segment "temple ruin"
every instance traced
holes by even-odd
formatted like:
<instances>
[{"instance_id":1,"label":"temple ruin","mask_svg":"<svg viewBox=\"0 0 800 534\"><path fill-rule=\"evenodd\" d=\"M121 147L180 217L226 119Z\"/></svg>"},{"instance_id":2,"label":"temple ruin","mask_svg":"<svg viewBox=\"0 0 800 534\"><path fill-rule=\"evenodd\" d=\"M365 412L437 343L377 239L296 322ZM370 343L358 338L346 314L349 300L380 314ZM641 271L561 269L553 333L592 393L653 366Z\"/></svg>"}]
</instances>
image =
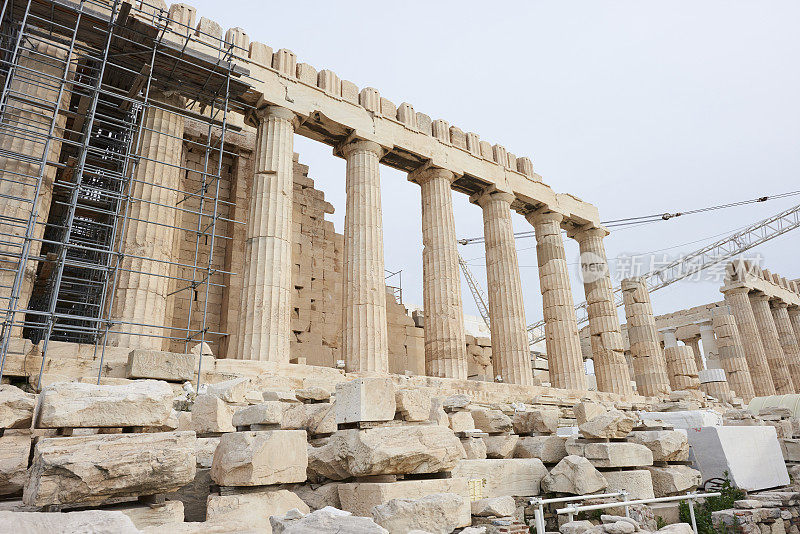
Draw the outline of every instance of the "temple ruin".
<instances>
[{"instance_id":1,"label":"temple ruin","mask_svg":"<svg viewBox=\"0 0 800 534\"><path fill-rule=\"evenodd\" d=\"M764 511L781 501L788 531L797 534L800 494L792 492L786 464L800 463L800 414L762 398L800 393L800 290L798 283L739 260L730 262L720 302L655 317L646 278L623 279L620 290L627 324L621 325L597 207L547 185L530 160L403 102L398 105L327 70L299 61L294 52L251 40L243 28L224 29L186 4L167 5L161 0L11 0L3 2L0 123L0 296L0 530L16 524L51 532L54 524L120 532L323 532L326 520L354 532L525 532L537 520L531 498L613 492L636 499L680 496L721 475L702 454L714 449L736 482ZM421 193L423 312L411 315L385 276L380 166L402 170ZM490 337L469 336L465 328L452 193L456 192L482 208ZM331 206L293 145L297 135L325 144L345 163L346 205ZM524 303L511 212L522 214L535 233L542 303ZM763 461L775 469L758 479L733 464L734 454L686 433L696 426L729 448L749 439L763 441ZM580 331L564 245L565 236L580 246L588 325ZM525 305L542 307L547 370L537 367L525 321ZM657 530L654 513L680 526L676 504L657 511L641 504L629 518L638 530ZM631 534L615 520L591 527L610 534ZM343 234L325 218L343 208ZM552 508L546 518L550 531L560 526ZM759 496L758 490L782 488L780 497Z\"/></svg>"}]
</instances>

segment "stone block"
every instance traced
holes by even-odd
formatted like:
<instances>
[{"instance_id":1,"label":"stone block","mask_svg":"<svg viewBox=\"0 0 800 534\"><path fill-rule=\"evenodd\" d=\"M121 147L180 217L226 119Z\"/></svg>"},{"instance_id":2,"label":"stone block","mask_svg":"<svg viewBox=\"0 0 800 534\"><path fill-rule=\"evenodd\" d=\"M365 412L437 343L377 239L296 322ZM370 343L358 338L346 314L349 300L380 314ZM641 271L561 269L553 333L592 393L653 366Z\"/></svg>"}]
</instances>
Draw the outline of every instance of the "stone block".
<instances>
[{"instance_id":1,"label":"stone block","mask_svg":"<svg viewBox=\"0 0 800 534\"><path fill-rule=\"evenodd\" d=\"M606 480L608 485L607 487L608 491L616 491L625 490L629 492L629 499L649 499L654 497L652 478L648 470L640 469L634 470L606 471L602 473Z\"/></svg>"},{"instance_id":2,"label":"stone block","mask_svg":"<svg viewBox=\"0 0 800 534\"><path fill-rule=\"evenodd\" d=\"M565 443L567 438L560 436L522 436L518 441L514 450L513 456L517 458L540 458L544 463L555 464L562 460L567 454Z\"/></svg>"},{"instance_id":3,"label":"stone block","mask_svg":"<svg viewBox=\"0 0 800 534\"><path fill-rule=\"evenodd\" d=\"M477 429L472 414L468 411L458 411L446 414L448 419L450 428L455 432L465 432Z\"/></svg>"},{"instance_id":4,"label":"stone block","mask_svg":"<svg viewBox=\"0 0 800 534\"><path fill-rule=\"evenodd\" d=\"M608 484L603 475L585 457L569 455L562 459L542 480L542 490L546 492L561 493L580 495L594 493L606 488Z\"/></svg>"},{"instance_id":5,"label":"stone block","mask_svg":"<svg viewBox=\"0 0 800 534\"><path fill-rule=\"evenodd\" d=\"M291 405L278 401L269 401L237 409L233 414L232 419L232 423L234 427L248 426L253 425L280 425L283 420L284 411L288 409ZM207 395L206 397L212 397Z\"/></svg>"},{"instance_id":6,"label":"stone block","mask_svg":"<svg viewBox=\"0 0 800 534\"><path fill-rule=\"evenodd\" d=\"M790 481L779 444L775 428L770 426L722 426L720 427L704 427L688 433L689 443L694 455L696 465L702 474L703 481L717 477L723 477L726 470L732 483L739 488L751 491L787 485Z\"/></svg>"},{"instance_id":7,"label":"stone block","mask_svg":"<svg viewBox=\"0 0 800 534\"><path fill-rule=\"evenodd\" d=\"M336 422L342 424L356 422L368 422L389 421L393 419L396 411L396 405L394 387L390 378L360 378L347 382L336 384L336 400L335 404Z\"/></svg>"},{"instance_id":8,"label":"stone block","mask_svg":"<svg viewBox=\"0 0 800 534\"><path fill-rule=\"evenodd\" d=\"M469 501L468 478L454 477L453 478L433 479L405 480L393 482L364 482L344 483L338 485L338 492L342 510L345 510L359 516L372 517L371 510L376 506L384 504L393 499L419 499L431 495L443 493L458 494Z\"/></svg>"},{"instance_id":9,"label":"stone block","mask_svg":"<svg viewBox=\"0 0 800 534\"><path fill-rule=\"evenodd\" d=\"M264 529L267 533L271 531L270 516L284 516L290 509L295 509L304 514L308 514L311 510L297 495L284 489L272 490L267 489L229 495L213 495L208 498L207 507L207 522L223 525L232 530L248 531L255 529Z\"/></svg>"},{"instance_id":10,"label":"stone block","mask_svg":"<svg viewBox=\"0 0 800 534\"><path fill-rule=\"evenodd\" d=\"M712 410L680 410L682 411L662 412L644 412L640 413L642 419L658 420L676 429L681 429L698 428L708 426L721 426L723 423L723 418L721 414Z\"/></svg>"},{"instance_id":11,"label":"stone block","mask_svg":"<svg viewBox=\"0 0 800 534\"><path fill-rule=\"evenodd\" d=\"M305 482L308 460L305 430L276 430L272 431L239 432L224 434L221 438L214 455L211 471L211 475L214 481L223 486L254 486L287 483Z\"/></svg>"},{"instance_id":12,"label":"stone block","mask_svg":"<svg viewBox=\"0 0 800 534\"><path fill-rule=\"evenodd\" d=\"M584 401L577 404L573 407L578 427L579 426L596 417L605 414L608 410L602 405L598 403L588 401Z\"/></svg>"},{"instance_id":13,"label":"stone block","mask_svg":"<svg viewBox=\"0 0 800 534\"><path fill-rule=\"evenodd\" d=\"M335 417L335 405L331 403L314 403L312 404L298 404L290 405L284 410L281 428L286 429L298 429L305 430L311 435L327 434L335 432L337 428Z\"/></svg>"},{"instance_id":14,"label":"stone block","mask_svg":"<svg viewBox=\"0 0 800 534\"><path fill-rule=\"evenodd\" d=\"M312 386L306 388L296 389L295 394L296 398L304 402L329 402L332 393L327 389L320 386Z\"/></svg>"},{"instance_id":15,"label":"stone block","mask_svg":"<svg viewBox=\"0 0 800 534\"><path fill-rule=\"evenodd\" d=\"M398 389L395 394L396 406L397 412L401 414L402 418L407 421L424 421L429 418L432 404L432 394L429 388L415 388L413 389Z\"/></svg>"},{"instance_id":16,"label":"stone block","mask_svg":"<svg viewBox=\"0 0 800 534\"><path fill-rule=\"evenodd\" d=\"M580 432L587 438L623 438L628 435L637 422L636 418L624 412L617 410L611 410L603 414L598 415L581 425L579 425Z\"/></svg>"},{"instance_id":17,"label":"stone block","mask_svg":"<svg viewBox=\"0 0 800 534\"><path fill-rule=\"evenodd\" d=\"M471 413L476 428L488 433L495 433L510 432L513 427L512 419L499 410L489 409L473 409Z\"/></svg>"},{"instance_id":18,"label":"stone block","mask_svg":"<svg viewBox=\"0 0 800 534\"><path fill-rule=\"evenodd\" d=\"M6 384L0 384L0 428L6 429L15 428L30 428L37 396L26 392L12 385Z\"/></svg>"},{"instance_id":19,"label":"stone block","mask_svg":"<svg viewBox=\"0 0 800 534\"><path fill-rule=\"evenodd\" d=\"M682 494L695 489L702 483L702 476L700 472L686 465L671 465L667 466L647 467L651 475L654 494L657 497L661 497Z\"/></svg>"},{"instance_id":20,"label":"stone block","mask_svg":"<svg viewBox=\"0 0 800 534\"><path fill-rule=\"evenodd\" d=\"M192 424L194 431L198 434L233 432L236 430L232 423L234 414L234 408L223 401L217 396L206 394L201 394L196 397L192 407Z\"/></svg>"},{"instance_id":21,"label":"stone block","mask_svg":"<svg viewBox=\"0 0 800 534\"><path fill-rule=\"evenodd\" d=\"M558 408L553 407L533 410L519 411L514 413L513 420L513 428L515 433L521 435L536 433L545 434L556 434L560 412Z\"/></svg>"},{"instance_id":22,"label":"stone block","mask_svg":"<svg viewBox=\"0 0 800 534\"><path fill-rule=\"evenodd\" d=\"M173 390L167 382L150 380L140 380L121 385L101 385L73 382L59 383L46 387L40 395L36 428L58 428L151 426L158 427L164 425L172 414Z\"/></svg>"},{"instance_id":23,"label":"stone block","mask_svg":"<svg viewBox=\"0 0 800 534\"><path fill-rule=\"evenodd\" d=\"M498 458L503 459L512 457L517 443L519 439L519 436L511 434L503 434L499 435L493 435L482 437L486 447L486 454L488 458Z\"/></svg>"},{"instance_id":24,"label":"stone block","mask_svg":"<svg viewBox=\"0 0 800 534\"><path fill-rule=\"evenodd\" d=\"M119 511L93 510L60 513L0 511L0 532L33 533L93 533L140 534L140 530L136 527L129 517Z\"/></svg>"},{"instance_id":25,"label":"stone block","mask_svg":"<svg viewBox=\"0 0 800 534\"><path fill-rule=\"evenodd\" d=\"M121 512L131 519L136 529L159 528L172 523L182 523L184 520L184 510L183 503L179 501L167 501L158 506L140 505L129 506L131 505L114 506L113 510Z\"/></svg>"},{"instance_id":26,"label":"stone block","mask_svg":"<svg viewBox=\"0 0 800 534\"><path fill-rule=\"evenodd\" d=\"M487 448L483 438L469 437L460 439L466 454L466 459L485 459L487 456Z\"/></svg>"},{"instance_id":27,"label":"stone block","mask_svg":"<svg viewBox=\"0 0 800 534\"><path fill-rule=\"evenodd\" d=\"M486 498L471 502L471 509L472 515L482 517L504 517L513 516L516 511L516 506L515 499L509 495L502 497Z\"/></svg>"},{"instance_id":28,"label":"stone block","mask_svg":"<svg viewBox=\"0 0 800 534\"><path fill-rule=\"evenodd\" d=\"M213 461L213 457L220 440L220 437L207 437L205 438L197 438L195 445L195 449L196 461L198 468L210 468Z\"/></svg>"},{"instance_id":29,"label":"stone block","mask_svg":"<svg viewBox=\"0 0 800 534\"><path fill-rule=\"evenodd\" d=\"M27 479L28 460L31 452L31 436L28 432L12 433L8 432L0 438L0 495L6 495L15 494L21 491Z\"/></svg>"},{"instance_id":30,"label":"stone block","mask_svg":"<svg viewBox=\"0 0 800 534\"><path fill-rule=\"evenodd\" d=\"M461 460L452 471L452 476L483 480L483 497L522 496L534 496L539 494L542 480L547 474L547 470L539 459L515 458L511 459Z\"/></svg>"},{"instance_id":31,"label":"stone block","mask_svg":"<svg viewBox=\"0 0 800 534\"><path fill-rule=\"evenodd\" d=\"M195 373L195 355L188 354L150 350L136 349L130 352L128 359L127 376L131 378L144 378L169 381L182 382L193 380Z\"/></svg>"},{"instance_id":32,"label":"stone block","mask_svg":"<svg viewBox=\"0 0 800 534\"><path fill-rule=\"evenodd\" d=\"M195 448L195 435L191 432L163 432L159 433L105 435L96 435L41 439L36 445L28 480L24 488L23 501L29 505L38 506L83 503L96 503L118 497L133 497L173 491L194 480L196 467Z\"/></svg>"},{"instance_id":33,"label":"stone block","mask_svg":"<svg viewBox=\"0 0 800 534\"><path fill-rule=\"evenodd\" d=\"M215 396L228 403L242 404L246 403L246 395L251 389L251 380L247 377L241 377L212 384L206 385L206 393Z\"/></svg>"},{"instance_id":34,"label":"stone block","mask_svg":"<svg viewBox=\"0 0 800 534\"><path fill-rule=\"evenodd\" d=\"M387 530L376 524L372 518L366 517L353 516L340 510L325 508L304 516L296 510L291 510L282 517L274 516L270 518L273 534L333 534L337 533L360 534L390 534Z\"/></svg>"},{"instance_id":35,"label":"stone block","mask_svg":"<svg viewBox=\"0 0 800 534\"><path fill-rule=\"evenodd\" d=\"M418 499L392 499L388 503L376 506L372 510L372 516L376 523L385 528L390 532L408 532L416 530L433 534L449 534L459 527L469 526L471 522L470 503L469 499L455 493L438 493Z\"/></svg>"},{"instance_id":36,"label":"stone block","mask_svg":"<svg viewBox=\"0 0 800 534\"><path fill-rule=\"evenodd\" d=\"M363 476L431 473L450 470L465 454L460 442L449 428L437 425L415 425L404 427L380 427L364 430L351 429L338 431L332 435L327 443L321 447L312 447L309 452L309 471L333 480L339 480L353 476Z\"/></svg>"},{"instance_id":37,"label":"stone block","mask_svg":"<svg viewBox=\"0 0 800 534\"><path fill-rule=\"evenodd\" d=\"M653 453L645 446L637 443L619 442L592 442L574 437L566 439L565 447L568 454L582 456L590 460L595 467L602 468L650 466L653 462Z\"/></svg>"},{"instance_id":38,"label":"stone block","mask_svg":"<svg viewBox=\"0 0 800 534\"><path fill-rule=\"evenodd\" d=\"M634 431L627 440L633 443L637 443L645 446L650 449L653 454L653 461L665 461L669 462L678 461L687 461L689 458L689 448L688 439L685 433L679 431L669 430L652 430L650 431Z\"/></svg>"}]
</instances>

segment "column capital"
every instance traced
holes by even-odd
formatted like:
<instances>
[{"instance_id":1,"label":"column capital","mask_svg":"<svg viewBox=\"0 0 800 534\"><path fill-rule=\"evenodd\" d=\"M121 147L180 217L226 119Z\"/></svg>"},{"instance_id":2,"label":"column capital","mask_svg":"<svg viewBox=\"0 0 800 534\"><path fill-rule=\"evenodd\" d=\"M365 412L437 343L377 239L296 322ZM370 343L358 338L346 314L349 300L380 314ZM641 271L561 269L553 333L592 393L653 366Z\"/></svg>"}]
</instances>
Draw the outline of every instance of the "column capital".
<instances>
[{"instance_id":1,"label":"column capital","mask_svg":"<svg viewBox=\"0 0 800 534\"><path fill-rule=\"evenodd\" d=\"M711 321L710 319L708 320L701 321L697 323L696 323L699 328L701 332L705 332L712 331L713 333L713 326Z\"/></svg>"},{"instance_id":2,"label":"column capital","mask_svg":"<svg viewBox=\"0 0 800 534\"><path fill-rule=\"evenodd\" d=\"M759 302L763 301L767 302L770 300L770 296L762 292L758 291L754 291L748 294L751 300L759 301Z\"/></svg>"},{"instance_id":3,"label":"column capital","mask_svg":"<svg viewBox=\"0 0 800 534\"><path fill-rule=\"evenodd\" d=\"M774 299L770 301L770 303L772 308L782 308L787 309L788 307L788 303L779 299Z\"/></svg>"},{"instance_id":4,"label":"column capital","mask_svg":"<svg viewBox=\"0 0 800 534\"><path fill-rule=\"evenodd\" d=\"M510 207L511 203L516 199L514 193L492 189L490 190L485 190L470 196L470 202L477 204L483 208L488 202L497 200L506 202Z\"/></svg>"},{"instance_id":5,"label":"column capital","mask_svg":"<svg viewBox=\"0 0 800 534\"><path fill-rule=\"evenodd\" d=\"M357 138L352 138L348 137L343 143L334 148L334 154L347 158L352 153L358 151L364 151L374 153L379 159L387 152L384 148L376 142Z\"/></svg>"},{"instance_id":6,"label":"column capital","mask_svg":"<svg viewBox=\"0 0 800 534\"><path fill-rule=\"evenodd\" d=\"M577 227L567 232L568 237L572 238L579 242L581 242L588 238L606 238L610 233L606 228L588 225L581 227Z\"/></svg>"},{"instance_id":7,"label":"column capital","mask_svg":"<svg viewBox=\"0 0 800 534\"><path fill-rule=\"evenodd\" d=\"M559 225L564 221L564 215L558 212L554 211L547 207L543 207L529 212L524 215L526 219L530 224L534 225L542 223L551 222L555 223Z\"/></svg>"},{"instance_id":8,"label":"column capital","mask_svg":"<svg viewBox=\"0 0 800 534\"><path fill-rule=\"evenodd\" d=\"M794 305L788 307L788 312L790 316L793 315L800 315L800 306Z\"/></svg>"},{"instance_id":9,"label":"column capital","mask_svg":"<svg viewBox=\"0 0 800 534\"><path fill-rule=\"evenodd\" d=\"M426 164L408 174L408 181L421 185L435 178L447 179L450 184L457 179L456 175L452 171L432 166L430 164Z\"/></svg>"},{"instance_id":10,"label":"column capital","mask_svg":"<svg viewBox=\"0 0 800 534\"><path fill-rule=\"evenodd\" d=\"M726 287L719 290L724 294L730 294L735 295L744 294L746 295L750 293L751 288L744 286L737 286L735 287Z\"/></svg>"},{"instance_id":11,"label":"column capital","mask_svg":"<svg viewBox=\"0 0 800 534\"><path fill-rule=\"evenodd\" d=\"M292 123L293 129L296 129L299 125L299 117L292 111L284 107L271 105L264 108L259 109L254 112L259 121L267 120L271 118L288 121Z\"/></svg>"}]
</instances>

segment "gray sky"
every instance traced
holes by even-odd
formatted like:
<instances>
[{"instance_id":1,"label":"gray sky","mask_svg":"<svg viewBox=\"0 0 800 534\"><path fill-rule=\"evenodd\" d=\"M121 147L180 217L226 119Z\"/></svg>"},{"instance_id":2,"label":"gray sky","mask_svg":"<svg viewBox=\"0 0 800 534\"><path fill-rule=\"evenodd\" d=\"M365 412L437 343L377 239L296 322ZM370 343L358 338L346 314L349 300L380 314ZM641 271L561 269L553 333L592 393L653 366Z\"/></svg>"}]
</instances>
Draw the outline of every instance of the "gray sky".
<instances>
[{"instance_id":1,"label":"gray sky","mask_svg":"<svg viewBox=\"0 0 800 534\"><path fill-rule=\"evenodd\" d=\"M434 119L442 119L533 160L536 170L556 192L569 192L599 207L602 220L686 210L800 189L800 68L800 3L788 1L550 2L459 1L353 2L294 1L284 2L193 0L198 12L226 27L241 26L253 40L295 51L299 61L331 70L361 87L372 86L396 104L407 101ZM723 235L800 202L800 196L616 231L605 240L609 258L663 249L672 256L691 251ZM386 269L403 269L404 301L422 304L419 188L401 173L382 166ZM344 216L344 161L331 155L331 148L296 136L295 149L337 212L331 217L340 232ZM664 313L721 299L718 281L682 282L653 294L655 313ZM798 278L798 230L755 249L768 269L790 278ZM542 318L533 238L517 241L528 322ZM458 237L482 236L481 210L455 192L454 201ZM483 245L459 247L485 288ZM478 313L465 285L463 292L466 313ZM578 262L577 244L567 240L569 261ZM531 230L524 218L514 215L515 231ZM576 300L583 300L582 284L572 280Z\"/></svg>"}]
</instances>

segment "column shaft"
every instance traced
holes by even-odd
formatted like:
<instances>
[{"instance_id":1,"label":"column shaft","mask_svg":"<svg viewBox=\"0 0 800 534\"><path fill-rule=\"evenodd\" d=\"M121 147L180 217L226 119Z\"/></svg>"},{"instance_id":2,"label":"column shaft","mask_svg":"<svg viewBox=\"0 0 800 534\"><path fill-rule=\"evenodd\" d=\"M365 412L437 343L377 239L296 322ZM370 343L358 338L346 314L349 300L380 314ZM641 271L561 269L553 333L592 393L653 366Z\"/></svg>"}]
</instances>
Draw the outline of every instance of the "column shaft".
<instances>
[{"instance_id":1,"label":"column shaft","mask_svg":"<svg viewBox=\"0 0 800 534\"><path fill-rule=\"evenodd\" d=\"M713 328L710 321L708 321L700 324L699 326L704 355L706 363L705 367L709 369L720 368L718 347Z\"/></svg>"},{"instance_id":2,"label":"column shaft","mask_svg":"<svg viewBox=\"0 0 800 534\"><path fill-rule=\"evenodd\" d=\"M780 343L784 351L786 358L789 372L795 391L800 391L800 346L796 337L788 312L786 303L778 301L772 301L772 311Z\"/></svg>"},{"instance_id":3,"label":"column shaft","mask_svg":"<svg viewBox=\"0 0 800 534\"><path fill-rule=\"evenodd\" d=\"M424 326L426 374L430 376L467 379L466 339L464 325L458 257L452 201L451 184L454 177L452 172L441 169L428 169L416 178L421 187L423 256L423 296L425 320Z\"/></svg>"},{"instance_id":4,"label":"column shaft","mask_svg":"<svg viewBox=\"0 0 800 534\"><path fill-rule=\"evenodd\" d=\"M668 395L671 390L664 356L656 328L651 302L644 280L635 278L622 280L622 287L629 339L632 356L638 393L645 396L659 396Z\"/></svg>"},{"instance_id":5,"label":"column shaft","mask_svg":"<svg viewBox=\"0 0 800 534\"><path fill-rule=\"evenodd\" d=\"M371 371L388 373L388 346L386 314L386 299L379 163L382 148L375 143L367 141L355 141L344 146L342 152L347 162L346 179L347 194L344 233L343 286L343 337L342 352L347 371Z\"/></svg>"},{"instance_id":6,"label":"column shaft","mask_svg":"<svg viewBox=\"0 0 800 534\"><path fill-rule=\"evenodd\" d=\"M598 227L578 232L575 237L579 244L581 257L584 291L587 303L591 345L598 390L626 395L633 394L628 364L624 355L624 343L614 298L603 239L606 232Z\"/></svg>"},{"instance_id":7,"label":"column shaft","mask_svg":"<svg viewBox=\"0 0 800 534\"><path fill-rule=\"evenodd\" d=\"M788 308L788 314L798 343L800 343L800 306L793 306Z\"/></svg>"},{"instance_id":8,"label":"column shaft","mask_svg":"<svg viewBox=\"0 0 800 534\"><path fill-rule=\"evenodd\" d=\"M762 294L751 293L749 297L769 366L775 388L776 394L787 394L794 393L794 386L789 371L786 359L770 309L768 297Z\"/></svg>"},{"instance_id":9,"label":"column shaft","mask_svg":"<svg viewBox=\"0 0 800 534\"><path fill-rule=\"evenodd\" d=\"M478 200L483 212L490 322L493 367L495 375L500 375L505 382L528 385L533 384L533 377L527 335L519 269L513 233L510 205L514 197L510 194L496 192L482 195Z\"/></svg>"},{"instance_id":10,"label":"column shaft","mask_svg":"<svg viewBox=\"0 0 800 534\"><path fill-rule=\"evenodd\" d=\"M698 371L705 368L702 355L699 344L700 337L694 337L684 340L683 340L686 346L690 346L692 348L696 364Z\"/></svg>"},{"instance_id":11,"label":"column shaft","mask_svg":"<svg viewBox=\"0 0 800 534\"><path fill-rule=\"evenodd\" d=\"M679 346L677 344L665 348L664 353L665 361L669 376L669 379L672 390L700 390L700 384L698 376L698 372L691 347Z\"/></svg>"},{"instance_id":12,"label":"column shaft","mask_svg":"<svg viewBox=\"0 0 800 534\"><path fill-rule=\"evenodd\" d=\"M257 135L254 169L246 233L244 274L242 290L242 309L239 315L237 358L288 363L290 352L290 335L292 280L293 154L294 114L285 108L269 107L260 117Z\"/></svg>"},{"instance_id":13,"label":"column shaft","mask_svg":"<svg viewBox=\"0 0 800 534\"><path fill-rule=\"evenodd\" d=\"M167 295L169 290L171 266L169 262L173 259L173 242L178 214L176 207L181 186L181 171L185 120L182 115L159 108L159 99L178 108L184 107L182 97L158 95L144 113L140 147L140 158L132 179L131 197L128 209L128 222L122 242L123 258L120 269L114 303L113 318L121 323L114 328L120 333L112 335L112 345L160 350L168 347L172 333L167 324Z\"/></svg>"},{"instance_id":14,"label":"column shaft","mask_svg":"<svg viewBox=\"0 0 800 534\"><path fill-rule=\"evenodd\" d=\"M717 340L720 362L727 375L727 380L729 385L739 397L748 402L756 395L746 356L745 351L736 321L732 314L719 313L712 316L712 322Z\"/></svg>"},{"instance_id":15,"label":"column shaft","mask_svg":"<svg viewBox=\"0 0 800 534\"><path fill-rule=\"evenodd\" d=\"M755 395L760 396L774 395L776 392L772 377L751 304L748 296L749 288L742 287L724 291L724 298L729 307L737 325L751 377Z\"/></svg>"}]
</instances>

